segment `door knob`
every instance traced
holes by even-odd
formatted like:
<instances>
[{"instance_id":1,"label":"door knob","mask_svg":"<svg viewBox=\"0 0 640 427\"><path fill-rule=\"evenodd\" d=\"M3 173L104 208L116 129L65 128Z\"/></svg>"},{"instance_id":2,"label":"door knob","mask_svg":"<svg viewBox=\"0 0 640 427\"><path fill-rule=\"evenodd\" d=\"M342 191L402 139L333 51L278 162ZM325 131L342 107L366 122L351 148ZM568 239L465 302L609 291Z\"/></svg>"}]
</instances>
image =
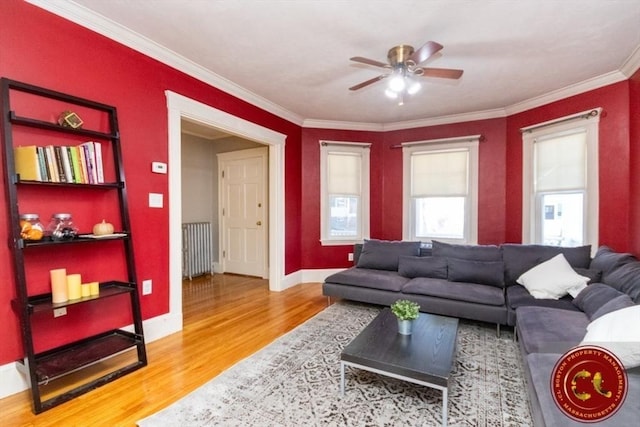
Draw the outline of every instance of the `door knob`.
<instances>
[{"instance_id":1,"label":"door knob","mask_svg":"<svg viewBox=\"0 0 640 427\"><path fill-rule=\"evenodd\" d=\"M261 226L262 225L261 221L257 221L256 225Z\"/></svg>"}]
</instances>

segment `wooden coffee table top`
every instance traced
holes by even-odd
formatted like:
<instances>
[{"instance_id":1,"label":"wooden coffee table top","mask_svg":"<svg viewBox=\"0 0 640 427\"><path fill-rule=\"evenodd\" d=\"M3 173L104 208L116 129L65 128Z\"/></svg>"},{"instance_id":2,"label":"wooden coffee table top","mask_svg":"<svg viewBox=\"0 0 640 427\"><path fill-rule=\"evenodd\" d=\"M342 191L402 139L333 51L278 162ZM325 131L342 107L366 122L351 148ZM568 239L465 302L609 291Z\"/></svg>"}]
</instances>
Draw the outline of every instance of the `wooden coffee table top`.
<instances>
[{"instance_id":1,"label":"wooden coffee table top","mask_svg":"<svg viewBox=\"0 0 640 427\"><path fill-rule=\"evenodd\" d=\"M356 338L346 346L341 355L341 360L357 364L393 374L446 387L455 356L455 352L458 324L458 319L425 313L421 313L413 327L412 335L406 336L398 333L397 319L389 308L385 308Z\"/></svg>"}]
</instances>

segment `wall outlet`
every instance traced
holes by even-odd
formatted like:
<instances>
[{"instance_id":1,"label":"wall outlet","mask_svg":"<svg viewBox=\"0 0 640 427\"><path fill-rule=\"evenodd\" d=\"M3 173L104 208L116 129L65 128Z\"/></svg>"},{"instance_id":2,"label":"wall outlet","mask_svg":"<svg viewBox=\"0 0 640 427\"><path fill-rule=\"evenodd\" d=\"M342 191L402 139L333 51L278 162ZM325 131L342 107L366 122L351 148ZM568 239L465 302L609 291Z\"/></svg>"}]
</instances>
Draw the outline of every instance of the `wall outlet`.
<instances>
[{"instance_id":1,"label":"wall outlet","mask_svg":"<svg viewBox=\"0 0 640 427\"><path fill-rule=\"evenodd\" d=\"M142 284L143 287L142 292L143 295L148 295L152 293L152 280L148 279L143 281Z\"/></svg>"},{"instance_id":2,"label":"wall outlet","mask_svg":"<svg viewBox=\"0 0 640 427\"><path fill-rule=\"evenodd\" d=\"M353 253L349 253L348 256L348 261L353 261L354 259L354 255Z\"/></svg>"},{"instance_id":3,"label":"wall outlet","mask_svg":"<svg viewBox=\"0 0 640 427\"><path fill-rule=\"evenodd\" d=\"M63 308L54 309L53 312L54 318L57 317L63 316L67 314L67 311L66 307L61 307Z\"/></svg>"}]
</instances>

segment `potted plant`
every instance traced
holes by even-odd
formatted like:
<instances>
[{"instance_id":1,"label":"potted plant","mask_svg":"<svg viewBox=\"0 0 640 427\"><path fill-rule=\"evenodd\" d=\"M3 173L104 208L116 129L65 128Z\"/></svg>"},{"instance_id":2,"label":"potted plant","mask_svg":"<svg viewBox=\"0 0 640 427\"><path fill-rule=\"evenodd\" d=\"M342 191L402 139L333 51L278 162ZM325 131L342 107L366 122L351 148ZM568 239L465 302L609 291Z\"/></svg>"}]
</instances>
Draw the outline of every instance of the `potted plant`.
<instances>
[{"instance_id":1,"label":"potted plant","mask_svg":"<svg viewBox=\"0 0 640 427\"><path fill-rule=\"evenodd\" d=\"M407 300L396 300L391 306L391 310L398 320L398 329L400 334L407 335L411 335L412 329L413 321L419 317L419 313L420 305L414 302Z\"/></svg>"}]
</instances>

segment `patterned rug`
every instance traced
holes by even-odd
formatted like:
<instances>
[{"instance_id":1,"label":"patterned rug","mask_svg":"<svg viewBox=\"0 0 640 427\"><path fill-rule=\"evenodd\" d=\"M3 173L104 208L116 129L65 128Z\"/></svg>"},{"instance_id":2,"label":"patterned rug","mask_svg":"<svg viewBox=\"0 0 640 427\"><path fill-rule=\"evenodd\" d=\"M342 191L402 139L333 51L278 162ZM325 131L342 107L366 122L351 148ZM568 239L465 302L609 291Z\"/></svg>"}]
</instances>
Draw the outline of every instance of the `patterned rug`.
<instances>
[{"instance_id":1,"label":"patterned rug","mask_svg":"<svg viewBox=\"0 0 640 427\"><path fill-rule=\"evenodd\" d=\"M379 313L380 308L361 304L338 302L258 352L237 364L167 408L138 422L139 427L178 426L393 426L435 426L441 423L442 396L440 391L352 368L346 367L346 390L344 398L340 396L340 351ZM449 426L532 426L525 384L517 348L510 331L503 331L501 339L496 337L494 325L461 320L458 333L457 357L449 389Z\"/></svg>"}]
</instances>

